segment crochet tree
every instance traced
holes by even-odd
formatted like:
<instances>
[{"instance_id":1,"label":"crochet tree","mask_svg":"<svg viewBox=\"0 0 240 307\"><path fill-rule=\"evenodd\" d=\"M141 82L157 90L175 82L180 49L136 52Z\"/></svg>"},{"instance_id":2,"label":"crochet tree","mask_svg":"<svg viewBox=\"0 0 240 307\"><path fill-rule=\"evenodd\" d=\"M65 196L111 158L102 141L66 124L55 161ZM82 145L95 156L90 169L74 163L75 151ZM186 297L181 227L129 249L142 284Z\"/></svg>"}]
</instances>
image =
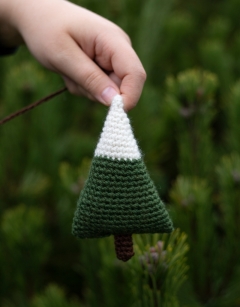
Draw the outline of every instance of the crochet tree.
<instances>
[{"instance_id":1,"label":"crochet tree","mask_svg":"<svg viewBox=\"0 0 240 307\"><path fill-rule=\"evenodd\" d=\"M133 249L132 234L137 233L168 233L173 230L173 226L166 209L163 203L160 199L153 183L149 176L132 132L131 126L128 118L123 108L122 96L118 95L114 98L105 122L101 136L94 155L88 179L82 192L79 199L73 222L73 234L80 238L96 238L114 235L115 239L115 246L117 257L121 260L126 261L134 255Z\"/></svg>"}]
</instances>

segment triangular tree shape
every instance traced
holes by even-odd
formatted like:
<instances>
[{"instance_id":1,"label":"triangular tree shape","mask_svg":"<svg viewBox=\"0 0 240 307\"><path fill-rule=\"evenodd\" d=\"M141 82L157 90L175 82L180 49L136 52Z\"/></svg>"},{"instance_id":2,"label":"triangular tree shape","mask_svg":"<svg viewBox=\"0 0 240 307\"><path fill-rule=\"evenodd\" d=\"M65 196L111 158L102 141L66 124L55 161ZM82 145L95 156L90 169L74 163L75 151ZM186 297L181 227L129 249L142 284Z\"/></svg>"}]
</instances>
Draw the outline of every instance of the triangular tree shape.
<instances>
[{"instance_id":1,"label":"triangular tree shape","mask_svg":"<svg viewBox=\"0 0 240 307\"><path fill-rule=\"evenodd\" d=\"M81 192L73 222L73 234L80 238L94 238L115 235L115 245L118 258L125 261L129 259L133 255L131 235L137 233L170 233L173 229L172 222L164 205L160 199L156 189L148 173L135 140L128 117L123 108L122 96L117 95L113 100L102 131L92 162L89 175L84 188Z\"/></svg>"}]
</instances>

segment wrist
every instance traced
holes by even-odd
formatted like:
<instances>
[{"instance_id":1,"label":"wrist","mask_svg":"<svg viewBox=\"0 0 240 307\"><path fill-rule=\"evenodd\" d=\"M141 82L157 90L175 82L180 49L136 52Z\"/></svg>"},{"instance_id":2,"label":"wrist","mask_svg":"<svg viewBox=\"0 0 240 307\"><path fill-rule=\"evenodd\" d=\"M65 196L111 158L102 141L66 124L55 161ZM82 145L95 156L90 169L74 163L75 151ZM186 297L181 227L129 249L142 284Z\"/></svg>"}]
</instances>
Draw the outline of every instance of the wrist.
<instances>
[{"instance_id":1,"label":"wrist","mask_svg":"<svg viewBox=\"0 0 240 307\"><path fill-rule=\"evenodd\" d=\"M1 1L0 2L0 45L5 46L3 47L10 48L15 47L23 43L23 40L20 34L17 29L14 25L12 21L11 14L11 5L13 1L11 0L3 0Z\"/></svg>"},{"instance_id":2,"label":"wrist","mask_svg":"<svg viewBox=\"0 0 240 307\"><path fill-rule=\"evenodd\" d=\"M3 47L9 48L16 47L23 43L23 40L21 36L15 28L7 24L0 22L0 45L5 46Z\"/></svg>"}]
</instances>

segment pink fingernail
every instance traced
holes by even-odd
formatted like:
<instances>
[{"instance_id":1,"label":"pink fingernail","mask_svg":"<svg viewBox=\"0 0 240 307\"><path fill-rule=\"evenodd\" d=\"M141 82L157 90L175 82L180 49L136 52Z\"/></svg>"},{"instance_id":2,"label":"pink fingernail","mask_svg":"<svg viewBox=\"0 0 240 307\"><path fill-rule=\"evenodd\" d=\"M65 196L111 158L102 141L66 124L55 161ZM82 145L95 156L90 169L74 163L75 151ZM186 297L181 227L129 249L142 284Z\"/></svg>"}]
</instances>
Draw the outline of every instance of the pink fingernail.
<instances>
[{"instance_id":1,"label":"pink fingernail","mask_svg":"<svg viewBox=\"0 0 240 307\"><path fill-rule=\"evenodd\" d=\"M104 101L107 104L105 105L110 105L113 99L113 97L117 95L118 94L120 94L112 87L108 87L102 92L101 96Z\"/></svg>"}]
</instances>

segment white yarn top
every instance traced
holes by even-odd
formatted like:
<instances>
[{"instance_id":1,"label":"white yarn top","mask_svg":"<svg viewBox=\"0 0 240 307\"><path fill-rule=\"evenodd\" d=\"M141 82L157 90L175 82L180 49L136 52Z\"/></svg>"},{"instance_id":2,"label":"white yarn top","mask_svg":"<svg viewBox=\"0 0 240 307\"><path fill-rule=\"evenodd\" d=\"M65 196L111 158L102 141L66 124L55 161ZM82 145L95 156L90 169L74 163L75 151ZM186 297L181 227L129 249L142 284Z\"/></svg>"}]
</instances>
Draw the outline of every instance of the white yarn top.
<instances>
[{"instance_id":1,"label":"white yarn top","mask_svg":"<svg viewBox=\"0 0 240 307\"><path fill-rule=\"evenodd\" d=\"M106 118L102 132L98 143L94 155L104 157L115 159L123 159L127 160L140 159L141 155L137 145L136 139L134 137L130 123L128 117L123 108L123 101L121 95L116 95L113 99L112 103L110 107L109 112Z\"/></svg>"}]
</instances>

